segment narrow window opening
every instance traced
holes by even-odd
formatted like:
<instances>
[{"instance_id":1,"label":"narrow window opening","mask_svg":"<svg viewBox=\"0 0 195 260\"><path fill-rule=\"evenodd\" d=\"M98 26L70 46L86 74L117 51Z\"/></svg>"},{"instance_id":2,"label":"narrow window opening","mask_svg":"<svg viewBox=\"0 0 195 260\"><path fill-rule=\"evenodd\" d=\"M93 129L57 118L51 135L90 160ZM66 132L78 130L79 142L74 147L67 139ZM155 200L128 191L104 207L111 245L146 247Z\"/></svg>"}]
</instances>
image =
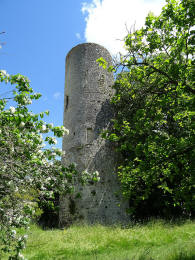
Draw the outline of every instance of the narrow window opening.
<instances>
[{"instance_id":1,"label":"narrow window opening","mask_svg":"<svg viewBox=\"0 0 195 260\"><path fill-rule=\"evenodd\" d=\"M66 103L65 110L69 109L68 108L69 102L69 96L66 95Z\"/></svg>"},{"instance_id":2,"label":"narrow window opening","mask_svg":"<svg viewBox=\"0 0 195 260\"><path fill-rule=\"evenodd\" d=\"M98 81L100 89L104 87L105 77L104 75L101 75Z\"/></svg>"},{"instance_id":3,"label":"narrow window opening","mask_svg":"<svg viewBox=\"0 0 195 260\"><path fill-rule=\"evenodd\" d=\"M87 128L86 137L87 140L86 140L88 144L92 143L93 139L93 132L92 128Z\"/></svg>"}]
</instances>

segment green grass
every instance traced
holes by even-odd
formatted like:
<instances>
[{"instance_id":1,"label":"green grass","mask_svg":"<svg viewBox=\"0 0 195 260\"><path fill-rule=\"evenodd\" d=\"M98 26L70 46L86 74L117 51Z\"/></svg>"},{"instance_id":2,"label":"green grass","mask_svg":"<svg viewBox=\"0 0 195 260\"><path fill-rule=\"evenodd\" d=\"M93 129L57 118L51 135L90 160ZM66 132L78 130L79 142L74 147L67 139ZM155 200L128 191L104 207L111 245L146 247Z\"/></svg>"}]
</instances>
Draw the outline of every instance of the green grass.
<instances>
[{"instance_id":1,"label":"green grass","mask_svg":"<svg viewBox=\"0 0 195 260\"><path fill-rule=\"evenodd\" d=\"M195 222L191 221L187 221L184 223L172 224L161 221L156 221L143 225L135 225L129 228L113 227L106 227L101 225L89 226L75 226L62 230L48 230L44 231L40 228L36 226L32 226L29 232L29 239L24 254L28 259L60 259L91 260L95 259L126 260L153 260L184 260L182 259L190 260L195 259Z\"/></svg>"}]
</instances>

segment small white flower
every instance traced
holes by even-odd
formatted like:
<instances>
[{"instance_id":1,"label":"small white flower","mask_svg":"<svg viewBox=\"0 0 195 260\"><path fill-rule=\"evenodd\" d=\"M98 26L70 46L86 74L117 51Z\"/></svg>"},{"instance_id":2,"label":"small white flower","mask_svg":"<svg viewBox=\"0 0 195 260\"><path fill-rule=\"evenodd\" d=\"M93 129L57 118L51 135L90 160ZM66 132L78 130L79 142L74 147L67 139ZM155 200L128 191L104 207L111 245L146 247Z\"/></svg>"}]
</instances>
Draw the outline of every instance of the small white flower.
<instances>
[{"instance_id":1,"label":"small white flower","mask_svg":"<svg viewBox=\"0 0 195 260\"><path fill-rule=\"evenodd\" d=\"M57 142L57 141L54 137L53 139L53 142L56 146Z\"/></svg>"},{"instance_id":2,"label":"small white flower","mask_svg":"<svg viewBox=\"0 0 195 260\"><path fill-rule=\"evenodd\" d=\"M99 172L97 171L95 171L94 174L95 176L99 176Z\"/></svg>"},{"instance_id":3,"label":"small white flower","mask_svg":"<svg viewBox=\"0 0 195 260\"><path fill-rule=\"evenodd\" d=\"M2 131L0 128L0 133L1 135Z\"/></svg>"},{"instance_id":4,"label":"small white flower","mask_svg":"<svg viewBox=\"0 0 195 260\"><path fill-rule=\"evenodd\" d=\"M19 259L24 259L24 257L20 252L18 255Z\"/></svg>"},{"instance_id":5,"label":"small white flower","mask_svg":"<svg viewBox=\"0 0 195 260\"><path fill-rule=\"evenodd\" d=\"M33 180L29 177L31 176L26 175L24 178L26 181L31 182Z\"/></svg>"},{"instance_id":6,"label":"small white flower","mask_svg":"<svg viewBox=\"0 0 195 260\"><path fill-rule=\"evenodd\" d=\"M14 114L16 111L15 107L12 107L12 105L9 109L12 114Z\"/></svg>"},{"instance_id":7,"label":"small white flower","mask_svg":"<svg viewBox=\"0 0 195 260\"><path fill-rule=\"evenodd\" d=\"M82 172L84 175L88 175L89 174L87 169L86 169Z\"/></svg>"},{"instance_id":8,"label":"small white flower","mask_svg":"<svg viewBox=\"0 0 195 260\"><path fill-rule=\"evenodd\" d=\"M69 135L69 130L67 129L63 126L62 129L64 133L64 134Z\"/></svg>"},{"instance_id":9,"label":"small white flower","mask_svg":"<svg viewBox=\"0 0 195 260\"><path fill-rule=\"evenodd\" d=\"M1 73L5 75L7 75L7 74L6 70L0 70Z\"/></svg>"},{"instance_id":10,"label":"small white flower","mask_svg":"<svg viewBox=\"0 0 195 260\"><path fill-rule=\"evenodd\" d=\"M40 155L44 154L43 153L43 151L42 150L38 150L37 154L38 153Z\"/></svg>"},{"instance_id":11,"label":"small white flower","mask_svg":"<svg viewBox=\"0 0 195 260\"><path fill-rule=\"evenodd\" d=\"M47 162L49 166L52 166L53 164L53 162Z\"/></svg>"},{"instance_id":12,"label":"small white flower","mask_svg":"<svg viewBox=\"0 0 195 260\"><path fill-rule=\"evenodd\" d=\"M12 235L14 235L15 236L17 232L15 231L17 230L11 230Z\"/></svg>"},{"instance_id":13,"label":"small white flower","mask_svg":"<svg viewBox=\"0 0 195 260\"><path fill-rule=\"evenodd\" d=\"M23 128L25 125L24 121L23 123L22 121L19 126L19 127Z\"/></svg>"},{"instance_id":14,"label":"small white flower","mask_svg":"<svg viewBox=\"0 0 195 260\"><path fill-rule=\"evenodd\" d=\"M46 190L46 189L42 184L41 189L42 190Z\"/></svg>"},{"instance_id":15,"label":"small white flower","mask_svg":"<svg viewBox=\"0 0 195 260\"><path fill-rule=\"evenodd\" d=\"M46 131L47 128L46 125L42 125L42 131Z\"/></svg>"}]
</instances>

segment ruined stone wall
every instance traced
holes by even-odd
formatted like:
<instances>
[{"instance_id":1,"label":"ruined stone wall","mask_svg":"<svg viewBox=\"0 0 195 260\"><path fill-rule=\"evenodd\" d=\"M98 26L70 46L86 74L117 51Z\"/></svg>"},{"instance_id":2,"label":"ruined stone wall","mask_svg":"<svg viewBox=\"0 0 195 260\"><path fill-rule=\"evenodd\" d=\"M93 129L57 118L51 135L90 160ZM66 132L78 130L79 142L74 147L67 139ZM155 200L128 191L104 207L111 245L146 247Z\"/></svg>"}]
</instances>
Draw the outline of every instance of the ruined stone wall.
<instances>
[{"instance_id":1,"label":"ruined stone wall","mask_svg":"<svg viewBox=\"0 0 195 260\"><path fill-rule=\"evenodd\" d=\"M112 60L108 51L103 47L99 45L91 43L85 43L74 47L68 54L66 58L65 92L64 119L64 126L70 130L70 134L63 139L63 150L67 153L63 159L65 165L75 162L79 171L88 170L89 172L98 171L101 179L99 183L89 185L82 187L77 185L76 190L81 193L82 198L75 198L73 195L61 198L60 203L60 225L63 226L71 223L77 220L84 220L84 222L91 223L97 222L107 224L126 221L127 217L125 210L127 207L126 203L122 202L119 192L119 185L116 177L113 173L117 163L117 157L111 144L100 137L100 133L109 127L110 121L113 112L109 101L114 92L110 86L114 83L113 74L106 71L97 64L96 60L101 57L105 59L111 64Z\"/></svg>"}]
</instances>

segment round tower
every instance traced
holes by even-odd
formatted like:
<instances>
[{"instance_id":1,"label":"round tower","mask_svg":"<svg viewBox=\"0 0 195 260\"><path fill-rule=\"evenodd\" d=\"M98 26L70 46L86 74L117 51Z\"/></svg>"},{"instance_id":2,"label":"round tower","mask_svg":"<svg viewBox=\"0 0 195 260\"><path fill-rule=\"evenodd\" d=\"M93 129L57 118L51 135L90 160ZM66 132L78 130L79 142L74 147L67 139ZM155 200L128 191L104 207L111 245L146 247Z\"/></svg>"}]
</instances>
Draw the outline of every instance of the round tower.
<instances>
[{"instance_id":1,"label":"round tower","mask_svg":"<svg viewBox=\"0 0 195 260\"><path fill-rule=\"evenodd\" d=\"M81 194L81 198L77 198L72 195L68 195L60 199L60 211L59 218L61 227L77 220L83 220L88 223L97 223L110 224L118 222L124 222L127 218L126 211L127 205L123 202L119 193L119 186L116 175L114 174L117 162L117 158L111 143L101 138L101 132L109 127L111 119L113 115L113 111L109 101L113 93L112 87L114 80L113 74L99 66L96 60L102 56L111 66L112 58L108 51L103 47L97 44L91 43L85 43L74 47L68 54L66 58L65 88L64 109L64 126L69 129L70 134L63 139L63 150L66 154L62 160L64 165L68 165L71 163L76 163L78 171L86 170L90 172L98 171L100 176L100 182L82 187L80 185L75 189Z\"/></svg>"}]
</instances>

